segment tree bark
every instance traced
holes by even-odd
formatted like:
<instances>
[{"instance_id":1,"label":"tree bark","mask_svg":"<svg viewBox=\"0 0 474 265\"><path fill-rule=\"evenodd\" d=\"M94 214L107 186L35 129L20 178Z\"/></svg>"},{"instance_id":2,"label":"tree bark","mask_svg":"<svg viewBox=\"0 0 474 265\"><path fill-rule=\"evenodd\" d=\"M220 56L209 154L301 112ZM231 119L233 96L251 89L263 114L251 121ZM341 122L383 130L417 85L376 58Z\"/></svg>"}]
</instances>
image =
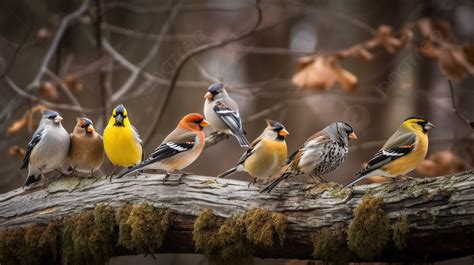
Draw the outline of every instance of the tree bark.
<instances>
[{"instance_id":1,"label":"tree bark","mask_svg":"<svg viewBox=\"0 0 474 265\"><path fill-rule=\"evenodd\" d=\"M259 194L260 187L247 187L248 182L220 179L216 182L212 182L213 178L202 176L186 176L180 184L177 180L178 176L172 175L163 183L163 175L149 174L113 179L111 183L106 178L90 179L62 178L45 188L19 189L0 195L0 229L35 223L44 223L50 220L62 218L94 208L96 204L105 203L115 208L126 203L138 204L149 203L158 208L169 208L172 214L172 224L166 235L161 253L195 253L192 235L194 219L205 209L212 209L215 215L227 218L253 208L262 208L282 213L286 216L288 223L287 236L283 245L269 248L256 248L253 255L264 258L311 259L313 250L311 238L314 232L321 228L339 224L348 225L353 217L353 211L364 195L383 197L383 209L391 223L395 223L402 216L406 217L410 227L406 250L398 256L383 256L379 261L386 260L404 262L429 262L474 254L474 171L467 171L456 175L379 184L364 185L341 191L339 185L325 185L318 187L291 182L284 183L270 194Z\"/></svg>"}]
</instances>

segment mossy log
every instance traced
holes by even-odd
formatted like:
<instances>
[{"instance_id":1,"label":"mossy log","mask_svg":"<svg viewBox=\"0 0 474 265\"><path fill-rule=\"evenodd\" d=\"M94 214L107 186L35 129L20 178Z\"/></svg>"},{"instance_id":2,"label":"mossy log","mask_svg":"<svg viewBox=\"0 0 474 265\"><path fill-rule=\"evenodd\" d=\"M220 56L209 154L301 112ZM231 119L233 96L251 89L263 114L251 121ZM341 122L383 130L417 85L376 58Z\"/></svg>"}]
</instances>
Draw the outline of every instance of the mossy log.
<instances>
[{"instance_id":1,"label":"mossy log","mask_svg":"<svg viewBox=\"0 0 474 265\"><path fill-rule=\"evenodd\" d=\"M317 187L300 183L284 183L270 194L259 194L260 187L248 186L248 182L220 179L215 183L211 177L199 176L186 176L180 184L177 176L172 175L163 183L163 175L145 174L110 180L104 178L92 179L62 178L46 187L19 189L0 195L0 231L10 228L35 224L46 224L52 220L59 221L86 211L94 210L97 205L107 205L116 211L125 204L134 205L150 204L156 208L170 210L170 223L158 253L196 253L193 238L194 223L197 217L207 209L211 209L213 214L219 218L227 218L241 214L252 209L260 208L283 214L286 219L286 232L282 244L256 246L252 251L253 256L265 258L318 259L318 251L324 256L339 254L339 247L355 246L345 252L351 261L372 260L406 262L430 262L474 254L474 170L451 176L402 181L385 184L375 184L358 186L341 191L341 186L333 183L323 184ZM381 238L387 241L374 249L382 249L383 253L372 253L363 248L365 242L377 244L364 237L375 233L374 239ZM353 229L361 229L370 217L372 207L379 207L373 211L381 221L372 225L369 220L365 233ZM115 242L113 255L127 255L141 252L119 248ZM340 242L327 242L318 240L332 240L333 233ZM384 231L372 231L372 226ZM346 243L346 232L350 240ZM331 233L328 228L336 228Z\"/></svg>"}]
</instances>

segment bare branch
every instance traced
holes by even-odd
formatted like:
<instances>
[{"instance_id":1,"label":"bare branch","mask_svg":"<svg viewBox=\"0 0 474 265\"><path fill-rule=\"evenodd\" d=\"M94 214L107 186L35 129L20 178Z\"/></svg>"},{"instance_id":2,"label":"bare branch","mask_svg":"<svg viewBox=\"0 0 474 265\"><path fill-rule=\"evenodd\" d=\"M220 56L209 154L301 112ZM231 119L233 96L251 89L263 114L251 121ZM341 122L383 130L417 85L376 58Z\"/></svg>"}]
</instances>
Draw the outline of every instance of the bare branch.
<instances>
[{"instance_id":1,"label":"bare branch","mask_svg":"<svg viewBox=\"0 0 474 265\"><path fill-rule=\"evenodd\" d=\"M25 91L20 88L7 76L6 75L5 79L7 83L12 89L15 92L20 96L31 101L40 103L51 108L72 111L82 113L95 113L97 110L83 108L79 106L73 105L64 104L56 103L51 102L34 95L31 94Z\"/></svg>"},{"instance_id":2,"label":"bare branch","mask_svg":"<svg viewBox=\"0 0 474 265\"><path fill-rule=\"evenodd\" d=\"M453 107L456 113L461 120L472 129L474 129L474 121L470 121L458 108L456 104L455 97L454 89L451 81L452 80L448 80L449 86L450 86L451 96Z\"/></svg>"},{"instance_id":3,"label":"bare branch","mask_svg":"<svg viewBox=\"0 0 474 265\"><path fill-rule=\"evenodd\" d=\"M61 78L60 78L50 70L48 69L46 69L45 73L53 79L59 86L65 95L68 97L72 104L82 109L82 107L80 103L73 93L71 91L66 85Z\"/></svg>"},{"instance_id":4,"label":"bare branch","mask_svg":"<svg viewBox=\"0 0 474 265\"><path fill-rule=\"evenodd\" d=\"M128 91L135 82L137 78L142 70L154 57L160 48L162 43L162 39L157 39L157 40L150 50L145 56L142 61L138 65L138 66L134 68L130 76L118 90L112 95L111 100L113 102L117 102L124 94L128 92ZM181 5L181 3L177 3L172 9L168 19L164 24L160 31L160 35L165 35L168 30L175 19L177 15Z\"/></svg>"},{"instance_id":5,"label":"bare branch","mask_svg":"<svg viewBox=\"0 0 474 265\"><path fill-rule=\"evenodd\" d=\"M143 138L145 143L148 142L155 133L163 115L163 113L169 103L171 95L180 73L182 68L187 61L191 58L206 51L216 48L224 46L232 42L238 41L243 39L253 34L259 26L262 20L262 10L260 4L260 0L257 0L255 6L257 13L257 18L256 22L249 30L244 33L221 41L215 42L201 46L191 50L184 55L180 60L173 74L169 88L165 92L163 103L157 112L158 114L154 120L153 118L151 125L151 129Z\"/></svg>"}]
</instances>

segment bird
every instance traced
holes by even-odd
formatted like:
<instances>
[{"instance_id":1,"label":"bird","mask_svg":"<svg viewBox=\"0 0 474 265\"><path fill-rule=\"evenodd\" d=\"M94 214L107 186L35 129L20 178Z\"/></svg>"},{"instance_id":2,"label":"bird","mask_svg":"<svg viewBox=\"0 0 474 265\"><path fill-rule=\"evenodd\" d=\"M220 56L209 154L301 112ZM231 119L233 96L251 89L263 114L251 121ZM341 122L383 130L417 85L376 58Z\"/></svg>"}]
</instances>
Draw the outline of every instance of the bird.
<instances>
[{"instance_id":1,"label":"bird","mask_svg":"<svg viewBox=\"0 0 474 265\"><path fill-rule=\"evenodd\" d=\"M103 140L105 153L108 158L115 167L109 175L111 178L118 167L126 167L130 168L140 163L143 159L144 154L143 151L143 143L135 127L131 125L127 111L123 105L121 104L114 109L110 118L108 124L104 130Z\"/></svg>"},{"instance_id":2,"label":"bird","mask_svg":"<svg viewBox=\"0 0 474 265\"><path fill-rule=\"evenodd\" d=\"M101 166L103 162L105 153L104 152L104 148L102 136L93 128L93 123L90 119L83 117L76 119L77 121L72 133L70 133L70 147L68 155L70 164L74 173L76 171L83 173L90 173L93 178L94 176L94 171L97 171Z\"/></svg>"},{"instance_id":3,"label":"bird","mask_svg":"<svg viewBox=\"0 0 474 265\"><path fill-rule=\"evenodd\" d=\"M285 139L289 132L285 129L284 125L279 122L267 119L266 121L267 125L259 137L252 142L249 149L242 155L236 166L217 176L217 178L223 178L231 175L236 172L244 171L253 177L252 185L257 180L264 180L276 174L287 158L287 146Z\"/></svg>"},{"instance_id":4,"label":"bird","mask_svg":"<svg viewBox=\"0 0 474 265\"><path fill-rule=\"evenodd\" d=\"M383 176L393 178L406 174L414 169L426 156L428 148L428 131L435 126L425 118L418 116L406 118L396 132L391 136L377 153L370 159L365 167L355 175L355 179L342 188L348 187L367 177L374 176Z\"/></svg>"},{"instance_id":5,"label":"bird","mask_svg":"<svg viewBox=\"0 0 474 265\"><path fill-rule=\"evenodd\" d=\"M260 192L270 192L283 181L291 177L304 174L309 174L319 176L326 174L334 170L342 164L347 156L348 152L348 143L350 139L358 139L353 129L348 123L342 122L334 122L312 136L296 151L291 155L285 163L286 167L282 170L283 172L280 176Z\"/></svg>"},{"instance_id":6,"label":"bird","mask_svg":"<svg viewBox=\"0 0 474 265\"><path fill-rule=\"evenodd\" d=\"M166 174L164 180L170 175L170 172L180 171L188 166L198 158L202 151L205 145L205 135L203 128L209 124L200 113L191 113L184 116L180 121L177 126L149 156L146 160L120 174L116 178L120 178L136 171L144 169L161 170L165 170ZM180 179L186 174L183 172Z\"/></svg>"},{"instance_id":7,"label":"bird","mask_svg":"<svg viewBox=\"0 0 474 265\"><path fill-rule=\"evenodd\" d=\"M249 147L249 143L245 136L238 106L236 102L231 98L227 92L223 83L217 83L210 86L205 96L204 111L205 118L209 121L210 125L215 131L233 135L238 141L241 147Z\"/></svg>"},{"instance_id":8,"label":"bird","mask_svg":"<svg viewBox=\"0 0 474 265\"><path fill-rule=\"evenodd\" d=\"M57 169L63 164L66 159L70 145L70 140L69 135L60 122L64 119L56 112L51 110L44 110L38 127L27 146L21 169L28 167L28 175L24 184L23 187L24 188L35 182L40 181L44 173L47 173Z\"/></svg>"}]
</instances>

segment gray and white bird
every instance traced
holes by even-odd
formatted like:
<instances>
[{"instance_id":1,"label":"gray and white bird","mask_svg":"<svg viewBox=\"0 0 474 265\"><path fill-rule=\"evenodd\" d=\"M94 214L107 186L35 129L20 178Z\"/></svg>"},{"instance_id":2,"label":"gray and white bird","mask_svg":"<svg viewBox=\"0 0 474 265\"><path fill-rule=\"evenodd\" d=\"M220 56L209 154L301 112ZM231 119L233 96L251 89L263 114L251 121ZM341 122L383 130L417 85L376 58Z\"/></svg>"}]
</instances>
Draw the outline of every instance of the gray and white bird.
<instances>
[{"instance_id":1,"label":"gray and white bird","mask_svg":"<svg viewBox=\"0 0 474 265\"><path fill-rule=\"evenodd\" d=\"M289 132L285 129L284 125L279 122L271 120L266 120L267 126L259 137L252 142L251 146L242 156L237 164L237 166L217 176L217 178L222 178L230 175L236 172L245 171L253 177L253 183L257 180L265 180L277 173L278 171L285 161L287 157L287 147L285 139Z\"/></svg>"},{"instance_id":2,"label":"gray and white bird","mask_svg":"<svg viewBox=\"0 0 474 265\"><path fill-rule=\"evenodd\" d=\"M83 117L81 118L77 118L77 122L73 131L70 135L70 147L68 155L70 164L73 170L83 173L90 173L93 178L94 176L94 172L100 168L103 162L105 155L102 136L94 129L92 120Z\"/></svg>"},{"instance_id":3,"label":"gray and white bird","mask_svg":"<svg viewBox=\"0 0 474 265\"><path fill-rule=\"evenodd\" d=\"M28 167L28 175L23 187L25 187L40 180L43 174L50 172L60 167L64 162L67 156L70 145L70 138L68 133L63 127L61 123L63 119L56 111L46 110L41 114L43 114L37 130L35 132L27 147L27 148L21 169Z\"/></svg>"},{"instance_id":4,"label":"gray and white bird","mask_svg":"<svg viewBox=\"0 0 474 265\"><path fill-rule=\"evenodd\" d=\"M283 181L291 177L304 174L311 174L317 176L321 176L334 170L343 163L348 153L348 143L349 139L358 139L350 125L344 122L334 122L320 131L311 136L298 150L291 155L286 162L287 166L279 177L260 192L270 192Z\"/></svg>"},{"instance_id":5,"label":"gray and white bird","mask_svg":"<svg viewBox=\"0 0 474 265\"><path fill-rule=\"evenodd\" d=\"M218 83L210 86L207 93L205 94L204 113L205 117L209 122L211 126L214 130L228 134L232 134L238 141L241 147L249 147L249 143L245 136L241 120L237 103L231 98L225 89L224 84Z\"/></svg>"}]
</instances>

